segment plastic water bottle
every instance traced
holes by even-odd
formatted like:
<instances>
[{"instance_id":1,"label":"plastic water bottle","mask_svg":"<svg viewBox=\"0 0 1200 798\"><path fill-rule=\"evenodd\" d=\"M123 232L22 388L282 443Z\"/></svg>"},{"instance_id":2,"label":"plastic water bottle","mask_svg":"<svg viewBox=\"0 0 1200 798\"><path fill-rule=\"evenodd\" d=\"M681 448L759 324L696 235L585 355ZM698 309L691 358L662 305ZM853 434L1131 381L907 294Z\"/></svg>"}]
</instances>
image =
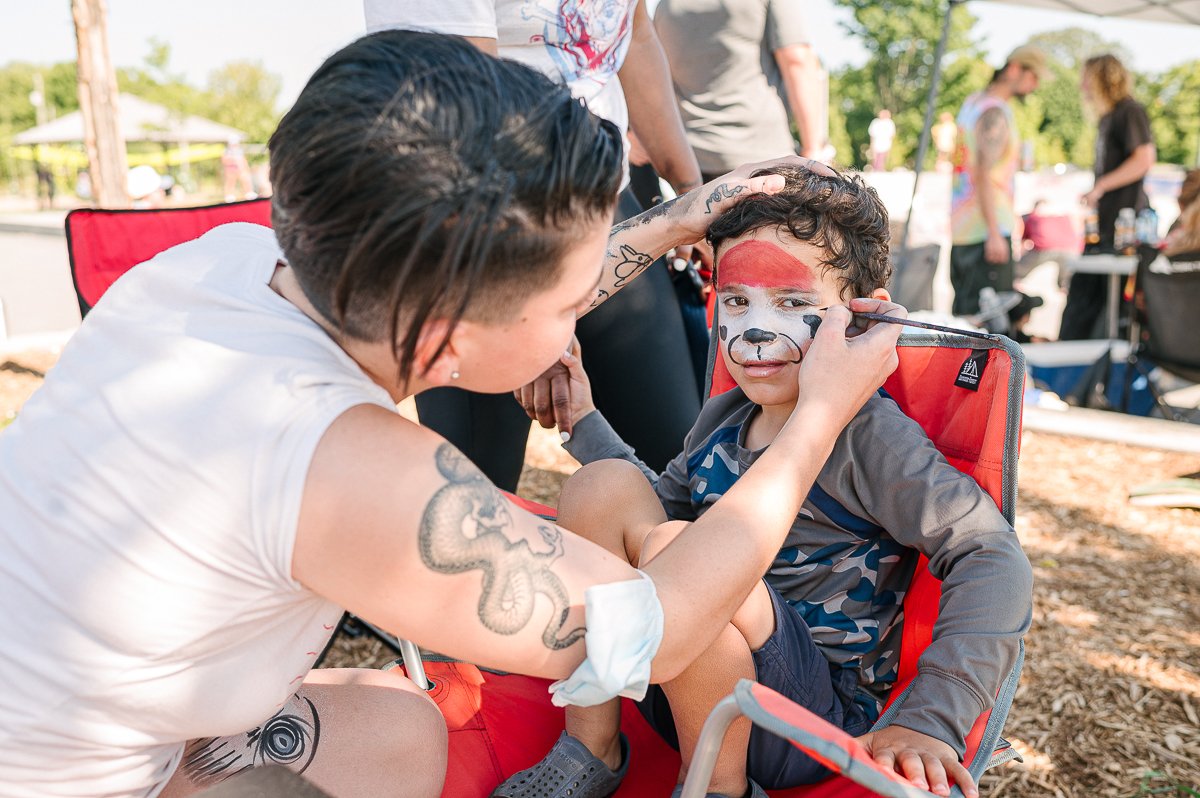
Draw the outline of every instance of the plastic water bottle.
<instances>
[{"instance_id":1,"label":"plastic water bottle","mask_svg":"<svg viewBox=\"0 0 1200 798\"><path fill-rule=\"evenodd\" d=\"M1138 214L1136 222L1136 237L1143 246L1157 247L1159 243L1157 213L1151 208L1147 207Z\"/></svg>"},{"instance_id":2,"label":"plastic water bottle","mask_svg":"<svg viewBox=\"0 0 1200 798\"><path fill-rule=\"evenodd\" d=\"M1133 208L1121 208L1115 224L1114 235L1114 248L1118 253L1128 255L1133 254L1137 244L1136 231L1136 214Z\"/></svg>"},{"instance_id":3,"label":"plastic water bottle","mask_svg":"<svg viewBox=\"0 0 1200 798\"><path fill-rule=\"evenodd\" d=\"M1085 244L1087 249L1093 250L1099 245L1100 237L1098 215L1096 211L1093 207L1089 211L1085 219Z\"/></svg>"}]
</instances>

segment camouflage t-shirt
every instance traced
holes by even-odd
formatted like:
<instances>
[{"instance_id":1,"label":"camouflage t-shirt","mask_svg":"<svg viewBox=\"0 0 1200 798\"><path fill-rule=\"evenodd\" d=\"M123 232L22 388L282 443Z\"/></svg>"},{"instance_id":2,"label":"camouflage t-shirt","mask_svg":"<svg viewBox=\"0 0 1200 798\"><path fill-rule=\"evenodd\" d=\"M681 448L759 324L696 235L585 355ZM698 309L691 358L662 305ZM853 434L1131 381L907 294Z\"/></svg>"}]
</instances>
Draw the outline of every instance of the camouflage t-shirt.
<instances>
[{"instance_id":1,"label":"camouflage t-shirt","mask_svg":"<svg viewBox=\"0 0 1200 798\"><path fill-rule=\"evenodd\" d=\"M765 579L802 617L818 647L830 662L857 670L860 689L857 699L874 721L888 690L897 677L901 637L902 603L917 560L917 551L899 543L874 521L854 514L836 496L845 485L823 473L832 495L817 480ZM716 429L698 441L695 428L689 443L696 443L681 474L678 460L670 465L655 488L671 517L693 520L720 498L765 449L750 450L744 444L749 421L758 408L743 397L720 422ZM913 424L897 410L891 423ZM890 415L882 399L874 412Z\"/></svg>"}]
</instances>

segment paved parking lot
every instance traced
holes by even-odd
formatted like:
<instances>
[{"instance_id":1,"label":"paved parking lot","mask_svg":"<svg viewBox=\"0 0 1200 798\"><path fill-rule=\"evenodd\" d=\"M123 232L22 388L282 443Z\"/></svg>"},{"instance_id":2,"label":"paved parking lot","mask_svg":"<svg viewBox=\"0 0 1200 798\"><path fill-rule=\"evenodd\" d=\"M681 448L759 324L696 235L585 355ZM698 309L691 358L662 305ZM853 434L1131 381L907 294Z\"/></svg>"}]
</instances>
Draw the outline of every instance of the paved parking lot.
<instances>
[{"instance_id":1,"label":"paved parking lot","mask_svg":"<svg viewBox=\"0 0 1200 798\"><path fill-rule=\"evenodd\" d=\"M80 316L70 276L66 240L60 235L0 232L0 343L15 338L73 330L80 324Z\"/></svg>"}]
</instances>

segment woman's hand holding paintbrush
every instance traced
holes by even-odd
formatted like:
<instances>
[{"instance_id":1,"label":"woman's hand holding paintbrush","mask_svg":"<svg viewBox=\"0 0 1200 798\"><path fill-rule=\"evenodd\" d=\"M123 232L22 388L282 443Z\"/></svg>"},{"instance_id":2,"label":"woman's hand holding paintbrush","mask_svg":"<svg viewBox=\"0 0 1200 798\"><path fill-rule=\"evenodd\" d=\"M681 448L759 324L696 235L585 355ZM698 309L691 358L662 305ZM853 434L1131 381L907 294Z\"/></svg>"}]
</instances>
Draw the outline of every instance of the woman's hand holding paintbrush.
<instances>
[{"instance_id":1,"label":"woman's hand holding paintbrush","mask_svg":"<svg viewBox=\"0 0 1200 798\"><path fill-rule=\"evenodd\" d=\"M996 340L1000 337L993 334L955 328L892 315L868 312L856 312L852 311L855 322L882 322L947 333L990 340ZM824 307L817 310L827 311L830 307ZM864 330L869 324L859 328Z\"/></svg>"}]
</instances>

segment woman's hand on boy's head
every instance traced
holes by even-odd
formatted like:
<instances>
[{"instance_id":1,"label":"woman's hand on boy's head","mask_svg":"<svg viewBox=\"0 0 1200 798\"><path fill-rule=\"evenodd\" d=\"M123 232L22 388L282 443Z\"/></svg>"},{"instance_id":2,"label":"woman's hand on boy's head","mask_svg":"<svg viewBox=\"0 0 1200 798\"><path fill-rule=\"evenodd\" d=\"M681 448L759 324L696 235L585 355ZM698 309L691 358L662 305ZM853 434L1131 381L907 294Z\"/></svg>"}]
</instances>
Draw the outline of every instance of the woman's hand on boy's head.
<instances>
[{"instance_id":1,"label":"woman's hand on boy's head","mask_svg":"<svg viewBox=\"0 0 1200 798\"><path fill-rule=\"evenodd\" d=\"M823 163L799 156L792 155L785 157L744 165L676 199L677 207L681 215L679 222L684 231L684 244L701 241L713 220L741 200L759 193L776 193L784 187L784 178L776 173L750 177L757 171L783 165L800 166L822 175L831 176L837 174Z\"/></svg>"},{"instance_id":2,"label":"woman's hand on boy's head","mask_svg":"<svg viewBox=\"0 0 1200 798\"><path fill-rule=\"evenodd\" d=\"M744 164L726 174L723 178L733 178L748 177L755 172L764 169L770 169L781 166L798 166L818 174L832 178L838 174L826 164L818 160L796 155L788 155L777 158L753 163Z\"/></svg>"},{"instance_id":3,"label":"woman's hand on boy's head","mask_svg":"<svg viewBox=\"0 0 1200 798\"><path fill-rule=\"evenodd\" d=\"M936 738L900 726L892 725L858 737L858 741L879 765L902 775L918 787L941 796L949 795L951 785L957 785L967 798L977 798L978 790L971 775L959 761L957 754L951 746Z\"/></svg>"}]
</instances>

